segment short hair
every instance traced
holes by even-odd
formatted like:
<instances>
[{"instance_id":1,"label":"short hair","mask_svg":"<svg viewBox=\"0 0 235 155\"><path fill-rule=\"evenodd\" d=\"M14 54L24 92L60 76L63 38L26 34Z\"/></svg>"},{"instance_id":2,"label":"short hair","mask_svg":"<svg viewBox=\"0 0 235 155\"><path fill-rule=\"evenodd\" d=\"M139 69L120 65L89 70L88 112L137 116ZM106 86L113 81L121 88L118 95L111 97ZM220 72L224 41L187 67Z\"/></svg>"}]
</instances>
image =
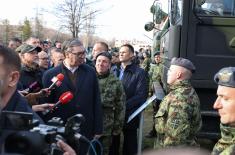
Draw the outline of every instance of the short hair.
<instances>
[{"instance_id":1,"label":"short hair","mask_svg":"<svg viewBox=\"0 0 235 155\"><path fill-rule=\"evenodd\" d=\"M95 44L99 44L103 47L105 52L108 52L109 50L108 44L102 41L98 41L100 42L96 42Z\"/></svg>"},{"instance_id":2,"label":"short hair","mask_svg":"<svg viewBox=\"0 0 235 155\"><path fill-rule=\"evenodd\" d=\"M68 43L67 50L64 52L72 52L73 48L73 47L77 47L77 46L84 48L84 51L85 49L83 46L82 42L78 39L75 39L73 40Z\"/></svg>"},{"instance_id":3,"label":"short hair","mask_svg":"<svg viewBox=\"0 0 235 155\"><path fill-rule=\"evenodd\" d=\"M0 56L3 57L3 62L4 68L5 66L8 70L10 68L11 69L16 69L18 71L22 70L21 69L21 61L19 56L16 52L9 48L5 46L1 45L0 46ZM7 68L8 66L9 68Z\"/></svg>"},{"instance_id":4,"label":"short hair","mask_svg":"<svg viewBox=\"0 0 235 155\"><path fill-rule=\"evenodd\" d=\"M39 37L35 36L31 36L25 41L27 42L32 39L39 39Z\"/></svg>"},{"instance_id":5,"label":"short hair","mask_svg":"<svg viewBox=\"0 0 235 155\"><path fill-rule=\"evenodd\" d=\"M51 54L51 50L52 51L60 53L63 53L64 55L64 53L61 49L54 47L50 47L52 48L49 48L48 52L49 50L49 54Z\"/></svg>"},{"instance_id":6,"label":"short hair","mask_svg":"<svg viewBox=\"0 0 235 155\"><path fill-rule=\"evenodd\" d=\"M19 42L21 45L22 42L19 38L15 37L13 38L12 38L8 41Z\"/></svg>"},{"instance_id":7,"label":"short hair","mask_svg":"<svg viewBox=\"0 0 235 155\"><path fill-rule=\"evenodd\" d=\"M128 44L124 44L120 47L127 47L128 48L130 52L134 53L134 47L132 45Z\"/></svg>"}]
</instances>

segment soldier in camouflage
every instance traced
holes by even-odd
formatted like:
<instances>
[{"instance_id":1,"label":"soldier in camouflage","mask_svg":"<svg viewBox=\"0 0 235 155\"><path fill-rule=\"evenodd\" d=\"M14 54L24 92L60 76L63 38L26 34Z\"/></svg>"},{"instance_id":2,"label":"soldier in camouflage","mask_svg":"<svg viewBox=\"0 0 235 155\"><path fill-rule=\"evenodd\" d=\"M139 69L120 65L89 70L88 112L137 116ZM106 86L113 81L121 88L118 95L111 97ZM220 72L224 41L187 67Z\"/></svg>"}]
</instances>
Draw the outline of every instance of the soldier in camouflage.
<instances>
[{"instance_id":1,"label":"soldier in camouflage","mask_svg":"<svg viewBox=\"0 0 235 155\"><path fill-rule=\"evenodd\" d=\"M214 104L213 108L217 110L220 116L220 123L221 121L220 127L221 133L221 137L214 147L212 153L212 155L234 155L235 153L235 94L235 67L226 67L222 69L215 75L214 79L215 81L218 85L217 94L218 96Z\"/></svg>"},{"instance_id":2,"label":"soldier in camouflage","mask_svg":"<svg viewBox=\"0 0 235 155\"><path fill-rule=\"evenodd\" d=\"M143 54L143 57L144 59L140 66L142 68L147 72L149 72L151 60L148 52L145 51Z\"/></svg>"},{"instance_id":3,"label":"soldier in camouflage","mask_svg":"<svg viewBox=\"0 0 235 155\"><path fill-rule=\"evenodd\" d=\"M161 61L160 52L156 52L154 55L154 59L155 63L150 64L150 68L148 74L149 72L149 79L150 77L149 86L150 86L149 89L149 96L152 96L154 91L153 86L153 82L155 81L159 81L157 82L162 83L161 76L162 78L162 66L163 68Z\"/></svg>"},{"instance_id":4,"label":"soldier in camouflage","mask_svg":"<svg viewBox=\"0 0 235 155\"><path fill-rule=\"evenodd\" d=\"M154 63L151 63L150 66L149 73L148 71L149 77L149 97L151 97L155 91L154 88L155 82L157 82L161 84L162 87L162 79L161 81L162 73L162 66L161 61L160 52L156 52L155 54L154 52ZM155 116L158 110L161 100L157 100L157 98L153 103L153 126L152 130L145 136L149 138L157 136L156 135L155 124L154 122Z\"/></svg>"},{"instance_id":5,"label":"soldier in camouflage","mask_svg":"<svg viewBox=\"0 0 235 155\"><path fill-rule=\"evenodd\" d=\"M169 83L169 95L165 96L161 103L158 111L155 117L155 128L157 133L157 137L155 143L155 147L156 149L168 147L173 146L197 146L195 139L196 133L200 130L201 126L200 103L198 96L194 89L191 85L189 81L195 69L194 65L189 60L182 58L172 58L171 65L168 71L167 80L168 85Z\"/></svg>"},{"instance_id":6,"label":"soldier in camouflage","mask_svg":"<svg viewBox=\"0 0 235 155\"><path fill-rule=\"evenodd\" d=\"M110 72L111 62L112 56L108 52L105 52L98 54L96 58L96 70L100 89L101 97L101 101L103 109L103 122L104 120L103 126L104 130L103 133L103 137L101 138L103 145L104 151L104 155L113 155L118 154L119 150L119 144L114 144L112 140L114 135L115 136L119 136L122 131L124 121L125 113L125 94L124 89L120 80L112 74Z\"/></svg>"}]
</instances>

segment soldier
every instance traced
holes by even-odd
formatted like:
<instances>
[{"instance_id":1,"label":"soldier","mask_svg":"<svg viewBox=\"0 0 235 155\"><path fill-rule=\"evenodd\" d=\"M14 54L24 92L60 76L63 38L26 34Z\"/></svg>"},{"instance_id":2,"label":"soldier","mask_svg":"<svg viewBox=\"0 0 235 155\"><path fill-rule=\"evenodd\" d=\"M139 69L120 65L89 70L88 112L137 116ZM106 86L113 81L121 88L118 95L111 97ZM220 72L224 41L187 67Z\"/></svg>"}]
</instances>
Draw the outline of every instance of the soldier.
<instances>
[{"instance_id":1,"label":"soldier","mask_svg":"<svg viewBox=\"0 0 235 155\"><path fill-rule=\"evenodd\" d=\"M152 64L150 64L150 69L148 73L149 73L149 96L152 96L155 91L154 90L154 86L155 82L157 82L162 85L161 75L162 73L162 66L161 61L160 52L156 52L155 54L154 52L154 61L156 61ZM153 103L153 129L145 136L149 138L156 136L156 132L155 127L154 118L156 114L159 107L159 105L161 101L159 100L155 100Z\"/></svg>"},{"instance_id":2,"label":"soldier","mask_svg":"<svg viewBox=\"0 0 235 155\"><path fill-rule=\"evenodd\" d=\"M148 52L144 52L143 55L144 60L143 61L141 64L141 68L142 68L147 72L149 72L151 60Z\"/></svg>"},{"instance_id":3,"label":"soldier","mask_svg":"<svg viewBox=\"0 0 235 155\"><path fill-rule=\"evenodd\" d=\"M169 95L165 96L160 105L157 113L155 117L155 121L156 125L155 126L157 134L156 142L155 144L155 148L163 148L171 146L187 145L194 146L196 145L195 137L196 133L200 130L201 126L200 103L198 96L194 89L191 85L189 81L191 77L193 72L195 71L195 67L192 62L186 59L182 58L172 58L171 65L168 71L167 80L168 85L169 83Z\"/></svg>"},{"instance_id":4,"label":"soldier","mask_svg":"<svg viewBox=\"0 0 235 155\"><path fill-rule=\"evenodd\" d=\"M218 85L217 94L218 96L214 104L213 108L218 110L218 112L220 116L220 122L221 122L220 126L221 134L221 138L216 144L213 149L212 154L213 155L234 155L235 153L235 126L234 128L235 120L235 95L234 97L235 91L235 67L225 67L227 68L223 68L215 75L214 79L215 81Z\"/></svg>"},{"instance_id":5,"label":"soldier","mask_svg":"<svg viewBox=\"0 0 235 155\"><path fill-rule=\"evenodd\" d=\"M112 155L119 154L119 149L118 145L113 144L112 140L112 136L117 136L118 134L119 136L122 131L123 123L124 123L125 101L125 96L124 89L120 80L112 74L110 74L111 61L112 57L110 53L108 52L102 52L104 53L99 53L96 58L96 70L100 88L101 97L101 101L103 109L103 123L104 121L103 128L104 128L103 135L101 139L103 142L104 151L104 155Z\"/></svg>"}]
</instances>

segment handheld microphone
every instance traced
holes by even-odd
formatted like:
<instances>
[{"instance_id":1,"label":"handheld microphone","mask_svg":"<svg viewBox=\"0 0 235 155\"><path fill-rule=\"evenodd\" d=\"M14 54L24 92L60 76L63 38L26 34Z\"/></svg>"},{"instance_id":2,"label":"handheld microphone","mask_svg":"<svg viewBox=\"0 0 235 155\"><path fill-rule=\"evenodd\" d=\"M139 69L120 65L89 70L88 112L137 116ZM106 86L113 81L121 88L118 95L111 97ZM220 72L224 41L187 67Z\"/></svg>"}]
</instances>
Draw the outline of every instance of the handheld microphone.
<instances>
[{"instance_id":1,"label":"handheld microphone","mask_svg":"<svg viewBox=\"0 0 235 155\"><path fill-rule=\"evenodd\" d=\"M51 90L56 84L57 87L60 86L62 82L60 81L63 81L64 77L65 76L61 73L60 73L55 77L53 77L51 81L53 82L49 87L48 89Z\"/></svg>"},{"instance_id":2,"label":"handheld microphone","mask_svg":"<svg viewBox=\"0 0 235 155\"><path fill-rule=\"evenodd\" d=\"M64 92L59 98L59 101L56 103L51 107L49 107L51 108L43 112L44 115L47 114L47 113L52 111L61 104L64 105L62 104L67 104L69 102L73 99L73 95L70 91L66 91L68 92Z\"/></svg>"},{"instance_id":3,"label":"handheld microphone","mask_svg":"<svg viewBox=\"0 0 235 155\"><path fill-rule=\"evenodd\" d=\"M35 82L31 83L28 88L27 88L23 90L27 92L30 93L39 89L40 88L38 83L36 80Z\"/></svg>"}]
</instances>

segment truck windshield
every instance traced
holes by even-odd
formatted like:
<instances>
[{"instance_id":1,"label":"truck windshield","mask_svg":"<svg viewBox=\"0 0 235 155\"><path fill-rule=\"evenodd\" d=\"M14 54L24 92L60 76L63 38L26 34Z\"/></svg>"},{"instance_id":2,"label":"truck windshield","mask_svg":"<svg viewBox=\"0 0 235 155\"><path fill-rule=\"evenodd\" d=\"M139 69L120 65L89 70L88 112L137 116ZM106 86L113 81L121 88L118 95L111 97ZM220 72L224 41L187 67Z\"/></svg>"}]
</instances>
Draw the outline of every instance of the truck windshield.
<instances>
[{"instance_id":1,"label":"truck windshield","mask_svg":"<svg viewBox=\"0 0 235 155\"><path fill-rule=\"evenodd\" d=\"M231 16L235 16L235 1L233 0L196 0L196 2L195 9L197 14L201 16Z\"/></svg>"}]
</instances>

